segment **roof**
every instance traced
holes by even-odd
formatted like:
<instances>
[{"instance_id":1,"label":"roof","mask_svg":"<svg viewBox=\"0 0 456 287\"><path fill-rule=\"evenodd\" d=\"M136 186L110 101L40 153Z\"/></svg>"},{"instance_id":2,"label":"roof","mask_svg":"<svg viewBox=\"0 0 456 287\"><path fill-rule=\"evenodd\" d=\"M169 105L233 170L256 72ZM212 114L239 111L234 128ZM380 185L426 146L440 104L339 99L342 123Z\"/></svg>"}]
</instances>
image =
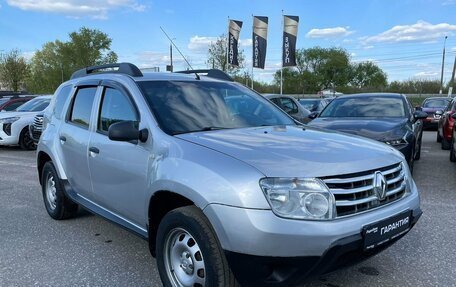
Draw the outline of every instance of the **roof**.
<instances>
[{"instance_id":1,"label":"roof","mask_svg":"<svg viewBox=\"0 0 456 287\"><path fill-rule=\"evenodd\" d=\"M356 94L344 95L338 96L337 99L350 98L358 98L375 97L393 97L391 98L403 97L403 95L398 93L359 93L361 94Z\"/></svg>"}]
</instances>

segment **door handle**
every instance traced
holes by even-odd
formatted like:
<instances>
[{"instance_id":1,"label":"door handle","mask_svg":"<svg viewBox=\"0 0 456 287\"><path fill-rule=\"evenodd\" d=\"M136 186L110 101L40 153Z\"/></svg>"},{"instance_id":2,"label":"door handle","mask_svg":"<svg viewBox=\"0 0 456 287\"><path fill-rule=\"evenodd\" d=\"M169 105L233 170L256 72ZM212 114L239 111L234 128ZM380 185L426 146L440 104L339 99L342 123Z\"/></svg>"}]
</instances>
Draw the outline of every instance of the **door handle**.
<instances>
[{"instance_id":1,"label":"door handle","mask_svg":"<svg viewBox=\"0 0 456 287\"><path fill-rule=\"evenodd\" d=\"M99 154L99 149L95 147L90 147L89 150L89 152L96 154Z\"/></svg>"},{"instance_id":2,"label":"door handle","mask_svg":"<svg viewBox=\"0 0 456 287\"><path fill-rule=\"evenodd\" d=\"M67 140L65 136L61 136L59 137L61 144L64 144L66 141Z\"/></svg>"}]
</instances>

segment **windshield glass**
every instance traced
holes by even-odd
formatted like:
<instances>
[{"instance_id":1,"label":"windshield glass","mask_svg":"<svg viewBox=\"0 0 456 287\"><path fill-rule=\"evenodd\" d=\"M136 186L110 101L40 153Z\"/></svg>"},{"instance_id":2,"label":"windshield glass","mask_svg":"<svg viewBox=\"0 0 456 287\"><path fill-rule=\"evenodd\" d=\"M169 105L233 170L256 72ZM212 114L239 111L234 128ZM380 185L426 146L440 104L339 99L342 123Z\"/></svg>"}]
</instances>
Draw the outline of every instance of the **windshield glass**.
<instances>
[{"instance_id":1,"label":"windshield glass","mask_svg":"<svg viewBox=\"0 0 456 287\"><path fill-rule=\"evenodd\" d=\"M244 87L233 83L194 81L147 81L138 83L160 126L165 132L172 135L176 134L208 130L280 125L295 125L294 121L283 112L264 98Z\"/></svg>"},{"instance_id":2,"label":"windshield glass","mask_svg":"<svg viewBox=\"0 0 456 287\"><path fill-rule=\"evenodd\" d=\"M320 100L310 99L300 99L299 102L303 107L309 110L313 110L317 108L319 104Z\"/></svg>"},{"instance_id":3,"label":"windshield glass","mask_svg":"<svg viewBox=\"0 0 456 287\"><path fill-rule=\"evenodd\" d=\"M323 111L320 117L405 117L406 115L404 103L401 98L387 97L352 97L350 98L335 98Z\"/></svg>"},{"instance_id":4,"label":"windshield glass","mask_svg":"<svg viewBox=\"0 0 456 287\"><path fill-rule=\"evenodd\" d=\"M45 99L42 98L38 99L33 99L18 107L16 111L21 112L30 112L43 111L49 104L51 99Z\"/></svg>"},{"instance_id":5,"label":"windshield glass","mask_svg":"<svg viewBox=\"0 0 456 287\"><path fill-rule=\"evenodd\" d=\"M0 105L4 104L5 103L11 99L7 98L0 98Z\"/></svg>"},{"instance_id":6,"label":"windshield glass","mask_svg":"<svg viewBox=\"0 0 456 287\"><path fill-rule=\"evenodd\" d=\"M447 106L450 100L444 99L429 99L425 101L423 105L424 108L443 108Z\"/></svg>"}]
</instances>

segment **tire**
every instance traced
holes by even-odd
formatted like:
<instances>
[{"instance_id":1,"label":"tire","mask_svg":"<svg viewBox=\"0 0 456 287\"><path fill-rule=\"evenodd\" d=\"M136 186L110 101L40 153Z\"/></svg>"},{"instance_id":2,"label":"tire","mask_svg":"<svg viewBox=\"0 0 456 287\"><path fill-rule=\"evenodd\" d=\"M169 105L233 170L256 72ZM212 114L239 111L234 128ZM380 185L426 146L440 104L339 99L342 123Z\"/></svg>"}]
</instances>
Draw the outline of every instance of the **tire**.
<instances>
[{"instance_id":1,"label":"tire","mask_svg":"<svg viewBox=\"0 0 456 287\"><path fill-rule=\"evenodd\" d=\"M422 138L419 139L418 149L417 153L415 155L414 160L419 160L421 156L422 139Z\"/></svg>"},{"instance_id":2,"label":"tire","mask_svg":"<svg viewBox=\"0 0 456 287\"><path fill-rule=\"evenodd\" d=\"M156 249L157 259L157 265L162 282L164 287L190 286L209 287L236 287L240 286L237 282L228 264L223 251L208 220L199 208L195 206L186 206L171 211L165 215L158 228Z\"/></svg>"},{"instance_id":3,"label":"tire","mask_svg":"<svg viewBox=\"0 0 456 287\"><path fill-rule=\"evenodd\" d=\"M62 182L59 177L52 162L46 162L43 168L41 177L42 187L42 191L45 207L49 215L54 219L58 220L67 219L75 216L78 209L78 205L71 201L65 194Z\"/></svg>"},{"instance_id":4,"label":"tire","mask_svg":"<svg viewBox=\"0 0 456 287\"><path fill-rule=\"evenodd\" d=\"M35 150L36 148L36 143L35 143L30 135L28 128L26 126L21 132L19 139L19 144L22 150Z\"/></svg>"},{"instance_id":5,"label":"tire","mask_svg":"<svg viewBox=\"0 0 456 287\"><path fill-rule=\"evenodd\" d=\"M437 130L437 136L436 140L439 144L440 142L441 144L442 138L440 135L439 130Z\"/></svg>"},{"instance_id":6,"label":"tire","mask_svg":"<svg viewBox=\"0 0 456 287\"><path fill-rule=\"evenodd\" d=\"M453 136L451 145L450 150L450 161L452 162L456 162L456 150L454 149L455 143L455 139Z\"/></svg>"},{"instance_id":7,"label":"tire","mask_svg":"<svg viewBox=\"0 0 456 287\"><path fill-rule=\"evenodd\" d=\"M410 171L410 172L413 176L414 168L414 155L413 157L415 150L413 147L412 152L410 158L408 162L409 167Z\"/></svg>"},{"instance_id":8,"label":"tire","mask_svg":"<svg viewBox=\"0 0 456 287\"><path fill-rule=\"evenodd\" d=\"M444 138L442 138L441 145L442 150L449 150L450 148L451 142L447 140Z\"/></svg>"}]
</instances>

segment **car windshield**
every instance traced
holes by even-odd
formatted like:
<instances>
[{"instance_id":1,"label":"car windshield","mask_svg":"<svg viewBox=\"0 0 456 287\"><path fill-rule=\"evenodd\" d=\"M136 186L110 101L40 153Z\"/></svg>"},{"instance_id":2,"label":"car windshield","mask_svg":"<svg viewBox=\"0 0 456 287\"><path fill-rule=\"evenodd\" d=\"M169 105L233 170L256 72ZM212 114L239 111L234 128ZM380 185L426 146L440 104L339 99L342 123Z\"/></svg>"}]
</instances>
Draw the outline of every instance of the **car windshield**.
<instances>
[{"instance_id":1,"label":"car windshield","mask_svg":"<svg viewBox=\"0 0 456 287\"><path fill-rule=\"evenodd\" d=\"M33 99L20 106L16 109L16 111L21 112L33 112L42 111L49 105L50 101L50 99L42 99L35 98L37 99Z\"/></svg>"},{"instance_id":2,"label":"car windshield","mask_svg":"<svg viewBox=\"0 0 456 287\"><path fill-rule=\"evenodd\" d=\"M320 100L310 99L300 99L299 102L303 107L309 110L312 110L317 108L319 104Z\"/></svg>"},{"instance_id":3,"label":"car windshield","mask_svg":"<svg viewBox=\"0 0 456 287\"><path fill-rule=\"evenodd\" d=\"M295 125L294 121L283 112L263 97L238 84L222 82L188 81L146 81L138 83L160 126L165 132L172 135L200 131L263 126L286 125Z\"/></svg>"},{"instance_id":4,"label":"car windshield","mask_svg":"<svg viewBox=\"0 0 456 287\"><path fill-rule=\"evenodd\" d=\"M406 113L405 109L404 102L401 98L391 97L359 97L337 98L332 101L323 111L319 117L397 117L405 117Z\"/></svg>"},{"instance_id":5,"label":"car windshield","mask_svg":"<svg viewBox=\"0 0 456 287\"><path fill-rule=\"evenodd\" d=\"M444 99L429 99L425 101L423 105L424 108L443 108L447 106L450 100Z\"/></svg>"},{"instance_id":6,"label":"car windshield","mask_svg":"<svg viewBox=\"0 0 456 287\"><path fill-rule=\"evenodd\" d=\"M7 98L0 98L0 105L1 105L9 101L11 99Z\"/></svg>"}]
</instances>

